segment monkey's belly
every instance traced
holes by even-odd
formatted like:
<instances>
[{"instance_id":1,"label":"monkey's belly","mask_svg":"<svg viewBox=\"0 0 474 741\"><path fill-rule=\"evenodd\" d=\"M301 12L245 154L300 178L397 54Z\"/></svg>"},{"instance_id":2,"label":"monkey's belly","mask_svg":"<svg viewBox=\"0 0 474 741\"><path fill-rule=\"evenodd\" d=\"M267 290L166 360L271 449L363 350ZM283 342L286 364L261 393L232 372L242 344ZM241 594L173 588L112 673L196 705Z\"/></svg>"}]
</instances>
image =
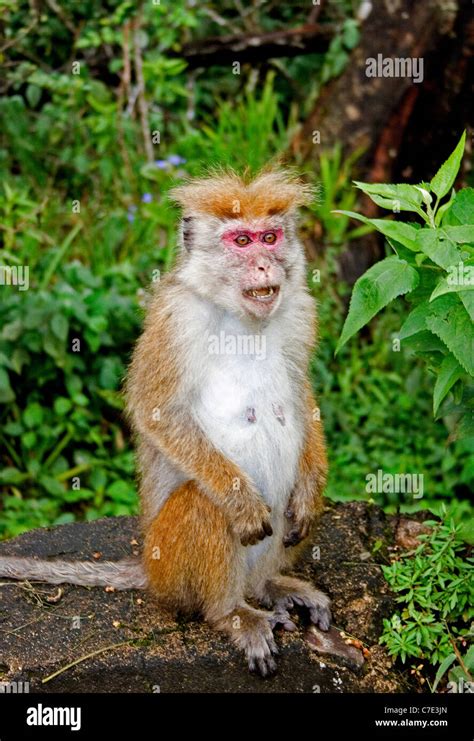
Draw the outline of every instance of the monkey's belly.
<instances>
[{"instance_id":1,"label":"monkey's belly","mask_svg":"<svg viewBox=\"0 0 474 741\"><path fill-rule=\"evenodd\" d=\"M202 390L196 413L198 422L215 446L240 467L253 481L263 498L272 507L271 518L274 535L255 546L246 548L248 562L250 567L265 553L282 541L285 520L284 512L296 478L303 435L301 420L296 415L293 402L294 392L282 363L274 362L269 358L263 363L245 358L234 357L210 369L205 386Z\"/></svg>"}]
</instances>

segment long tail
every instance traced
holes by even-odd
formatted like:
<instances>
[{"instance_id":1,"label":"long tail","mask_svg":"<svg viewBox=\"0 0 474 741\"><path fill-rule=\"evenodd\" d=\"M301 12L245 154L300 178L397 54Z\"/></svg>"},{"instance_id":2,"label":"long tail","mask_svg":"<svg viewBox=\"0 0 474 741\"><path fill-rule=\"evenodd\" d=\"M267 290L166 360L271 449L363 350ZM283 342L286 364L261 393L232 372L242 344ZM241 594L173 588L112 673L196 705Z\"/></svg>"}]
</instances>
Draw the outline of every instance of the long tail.
<instances>
[{"instance_id":1,"label":"long tail","mask_svg":"<svg viewBox=\"0 0 474 741\"><path fill-rule=\"evenodd\" d=\"M147 579L142 565L139 559L125 559L115 562L105 562L101 563L78 561L48 561L25 557L6 557L0 556L0 577L4 577L21 580L35 580L55 584L67 583L85 586L111 586L119 590L138 589L144 589L147 585Z\"/></svg>"}]
</instances>

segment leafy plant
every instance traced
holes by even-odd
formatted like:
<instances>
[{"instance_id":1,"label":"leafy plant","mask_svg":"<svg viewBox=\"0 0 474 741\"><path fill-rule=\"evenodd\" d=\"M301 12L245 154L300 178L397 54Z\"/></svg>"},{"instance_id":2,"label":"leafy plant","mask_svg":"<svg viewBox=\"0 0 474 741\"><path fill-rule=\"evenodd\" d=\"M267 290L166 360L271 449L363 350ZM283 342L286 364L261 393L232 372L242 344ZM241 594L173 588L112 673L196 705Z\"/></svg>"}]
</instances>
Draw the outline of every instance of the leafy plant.
<instances>
[{"instance_id":1,"label":"leafy plant","mask_svg":"<svg viewBox=\"0 0 474 741\"><path fill-rule=\"evenodd\" d=\"M343 158L342 147L339 143L334 146L332 152L321 154L319 160L318 182L321 192L312 208L314 214L322 226L322 235L327 247L334 246L338 247L373 230L371 226L364 226L354 229L350 228L350 217L340 218L341 211L348 210L354 208L357 196L350 184L352 171L361 154L360 149L349 157Z\"/></svg>"},{"instance_id":2,"label":"leafy plant","mask_svg":"<svg viewBox=\"0 0 474 741\"><path fill-rule=\"evenodd\" d=\"M227 100L218 100L217 111L197 130L184 137L182 144L182 149L186 157L194 159L197 163L200 159L206 163L217 163L221 165L229 165L241 171L247 169L254 174L287 147L295 122L294 111L286 121L281 112L278 99L273 86L275 75L272 71L267 76L260 91L248 89L240 100L236 102Z\"/></svg>"},{"instance_id":3,"label":"leafy plant","mask_svg":"<svg viewBox=\"0 0 474 741\"><path fill-rule=\"evenodd\" d=\"M133 482L133 457L129 446L125 443L120 416L122 403L119 391L132 341L138 329L138 318L136 294L137 285L126 262L98 278L79 262L63 266L58 280L51 286L31 291L20 292L11 287L0 305L0 392L1 452L0 487L3 493L0 511L0 537L4 534L14 535L32 527L71 521L78 516L92 518L102 515L128 514L136 509L136 494Z\"/></svg>"},{"instance_id":4,"label":"leafy plant","mask_svg":"<svg viewBox=\"0 0 474 741\"><path fill-rule=\"evenodd\" d=\"M464 133L455 150L429 183L417 185L367 184L356 182L357 187L365 193L378 205L398 213L403 211L416 214L423 223L369 218L351 211L339 211L377 229L383 234L396 254L388 257L372 266L355 284L348 314L338 344L336 352L383 308L398 296L405 296L412 309L399 331L401 347L411 349L423 358L436 377L433 396L433 413L439 416L450 415L459 421L455 435L459 437L474 436L474 323L474 189L466 188L456 193L452 188L461 162L465 139ZM453 403L441 406L450 392Z\"/></svg>"},{"instance_id":5,"label":"leafy plant","mask_svg":"<svg viewBox=\"0 0 474 741\"><path fill-rule=\"evenodd\" d=\"M426 521L426 525L432 528L431 533L418 536L423 542L412 552L403 554L389 566L382 566L384 575L392 589L397 595L396 601L401 605L401 611L384 620L384 630L380 640L388 649L391 655L400 658L404 664L409 657L425 660L438 668L433 689L435 689L444 673L456 662L449 675L453 680L473 681L472 673L474 669L474 647L468 645L473 636L470 624L474 616L474 581L472 577L474 562L460 536L459 528L451 521Z\"/></svg>"}]
</instances>

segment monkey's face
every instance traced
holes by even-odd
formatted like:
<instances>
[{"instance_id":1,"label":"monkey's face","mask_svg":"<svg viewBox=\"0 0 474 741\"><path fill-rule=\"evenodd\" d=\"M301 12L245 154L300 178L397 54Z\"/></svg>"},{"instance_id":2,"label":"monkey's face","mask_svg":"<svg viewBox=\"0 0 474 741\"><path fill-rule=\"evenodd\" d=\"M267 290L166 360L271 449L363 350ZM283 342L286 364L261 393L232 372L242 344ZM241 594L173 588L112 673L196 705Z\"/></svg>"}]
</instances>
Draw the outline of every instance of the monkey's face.
<instances>
[{"instance_id":1,"label":"monkey's face","mask_svg":"<svg viewBox=\"0 0 474 741\"><path fill-rule=\"evenodd\" d=\"M221 236L221 244L227 260L237 279L235 288L239 293L238 300L243 311L257 318L265 318L273 312L281 300L282 285L285 279L285 271L282 264L284 252L285 235L282 226L275 226L268 222L258 224L243 224L226 229Z\"/></svg>"},{"instance_id":2,"label":"monkey's face","mask_svg":"<svg viewBox=\"0 0 474 741\"><path fill-rule=\"evenodd\" d=\"M266 319L276 312L283 301L291 299L293 284L297 282L298 275L302 275L303 251L295 235L293 219L286 217L277 217L248 220L240 219L204 219L192 217L187 219L183 225L183 243L186 248L182 274L198 293L229 312L260 320Z\"/></svg>"}]
</instances>

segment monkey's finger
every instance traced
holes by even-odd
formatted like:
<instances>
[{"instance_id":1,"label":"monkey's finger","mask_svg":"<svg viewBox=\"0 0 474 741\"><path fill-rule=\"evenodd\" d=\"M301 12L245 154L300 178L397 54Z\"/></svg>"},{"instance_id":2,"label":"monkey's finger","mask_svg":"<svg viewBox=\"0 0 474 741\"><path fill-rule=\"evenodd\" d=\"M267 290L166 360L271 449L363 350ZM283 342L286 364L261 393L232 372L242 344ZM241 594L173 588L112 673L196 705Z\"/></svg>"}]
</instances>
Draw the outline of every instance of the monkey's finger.
<instances>
[{"instance_id":1,"label":"monkey's finger","mask_svg":"<svg viewBox=\"0 0 474 741\"><path fill-rule=\"evenodd\" d=\"M271 525L268 521L264 521L263 524L263 529L265 533L265 535L270 536L273 534L273 530Z\"/></svg>"},{"instance_id":2,"label":"monkey's finger","mask_svg":"<svg viewBox=\"0 0 474 741\"><path fill-rule=\"evenodd\" d=\"M304 539L299 528L297 528L290 531L283 539L284 546L287 547L295 546Z\"/></svg>"},{"instance_id":3,"label":"monkey's finger","mask_svg":"<svg viewBox=\"0 0 474 741\"><path fill-rule=\"evenodd\" d=\"M273 532L272 528L270 524L266 522L263 522L261 528L256 532L252 535L258 540L256 541L260 541L273 534Z\"/></svg>"},{"instance_id":4,"label":"monkey's finger","mask_svg":"<svg viewBox=\"0 0 474 741\"><path fill-rule=\"evenodd\" d=\"M255 545L261 540L265 537L262 532L258 533L253 532L242 536L241 540L241 544L245 546L251 545Z\"/></svg>"}]
</instances>

